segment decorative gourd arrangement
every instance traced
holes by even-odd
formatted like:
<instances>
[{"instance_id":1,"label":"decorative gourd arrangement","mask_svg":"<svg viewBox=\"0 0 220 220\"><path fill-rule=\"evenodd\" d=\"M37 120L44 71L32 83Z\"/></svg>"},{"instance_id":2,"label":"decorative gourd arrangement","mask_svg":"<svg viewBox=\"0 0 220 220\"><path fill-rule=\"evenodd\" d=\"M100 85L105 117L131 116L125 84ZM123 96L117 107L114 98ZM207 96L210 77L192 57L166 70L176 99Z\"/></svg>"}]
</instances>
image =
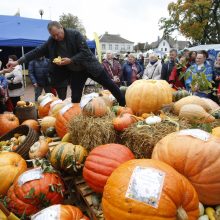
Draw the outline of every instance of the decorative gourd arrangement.
<instances>
[{"instance_id":1,"label":"decorative gourd arrangement","mask_svg":"<svg viewBox=\"0 0 220 220\"><path fill-rule=\"evenodd\" d=\"M197 194L195 190L188 180L168 165L162 162L149 159L140 159L138 160L131 160L124 163L114 170L110 177L109 177L104 189L102 200L102 204L105 220L125 220L172 219L184 220L188 219L195 220L199 217L199 203Z\"/></svg>"},{"instance_id":2,"label":"decorative gourd arrangement","mask_svg":"<svg viewBox=\"0 0 220 220\"><path fill-rule=\"evenodd\" d=\"M0 187L0 195L6 195L9 188L16 178L22 173L26 171L27 167L26 161L18 154L13 152L3 152L1 153L0 154L0 178L1 182Z\"/></svg>"},{"instance_id":3,"label":"decorative gourd arrangement","mask_svg":"<svg viewBox=\"0 0 220 220\"><path fill-rule=\"evenodd\" d=\"M103 190L108 178L115 169L121 164L129 160L134 159L134 156L130 149L123 145L117 144L105 144L107 145L102 145L95 148L91 151L86 159L85 164L83 170L83 176L85 180L92 189L96 192L103 192Z\"/></svg>"},{"instance_id":4,"label":"decorative gourd arrangement","mask_svg":"<svg viewBox=\"0 0 220 220\"><path fill-rule=\"evenodd\" d=\"M129 86L126 92L125 99L126 97L126 105L131 108L135 115L141 115L144 113L151 113L151 112L155 113L161 109L163 105L169 104L172 103L172 92L170 88L170 86L166 81L162 80L137 80Z\"/></svg>"},{"instance_id":5,"label":"decorative gourd arrangement","mask_svg":"<svg viewBox=\"0 0 220 220\"><path fill-rule=\"evenodd\" d=\"M19 126L19 120L14 114L10 113L3 113L5 114L0 114L0 123L1 127L0 132L0 136L3 136L4 135L15 128Z\"/></svg>"},{"instance_id":6,"label":"decorative gourd arrangement","mask_svg":"<svg viewBox=\"0 0 220 220\"><path fill-rule=\"evenodd\" d=\"M198 194L200 200L203 204L210 205L216 205L220 204L220 172L218 172L220 165L220 139L214 137L210 134L206 132L199 129L186 129L178 132L172 133L168 135L159 141L154 148L152 156L152 159L160 160L170 165L189 180L195 188Z\"/></svg>"}]
</instances>

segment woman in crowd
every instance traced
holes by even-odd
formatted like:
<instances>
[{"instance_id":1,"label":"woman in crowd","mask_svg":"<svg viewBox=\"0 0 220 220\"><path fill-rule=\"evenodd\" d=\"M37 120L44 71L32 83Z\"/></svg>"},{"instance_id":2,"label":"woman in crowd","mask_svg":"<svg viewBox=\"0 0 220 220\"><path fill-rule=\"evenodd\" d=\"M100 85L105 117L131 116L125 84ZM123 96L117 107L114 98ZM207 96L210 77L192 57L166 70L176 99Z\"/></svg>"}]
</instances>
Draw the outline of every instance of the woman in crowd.
<instances>
[{"instance_id":1,"label":"woman in crowd","mask_svg":"<svg viewBox=\"0 0 220 220\"><path fill-rule=\"evenodd\" d=\"M162 77L161 76L162 65L160 60L158 60L158 56L157 55L152 53L152 54L149 55L149 61L148 65L147 65L142 78L145 79L151 79L158 80Z\"/></svg>"},{"instance_id":2,"label":"woman in crowd","mask_svg":"<svg viewBox=\"0 0 220 220\"><path fill-rule=\"evenodd\" d=\"M128 57L127 61L124 64L122 69L123 73L123 78L124 84L128 86L132 84L135 81L141 78L142 78L143 72L143 70L141 66L136 60L135 56L133 54L129 54Z\"/></svg>"},{"instance_id":3,"label":"woman in crowd","mask_svg":"<svg viewBox=\"0 0 220 220\"><path fill-rule=\"evenodd\" d=\"M11 101L13 106L13 111L16 106L17 102L20 101L22 95L24 95L24 91L22 73L22 67L21 65L17 65L13 68L9 69L7 69L7 73L6 71L5 76L7 78L8 86L8 91L9 97ZM17 60L17 56L15 55L11 55L8 57L8 61L15 61Z\"/></svg>"}]
</instances>

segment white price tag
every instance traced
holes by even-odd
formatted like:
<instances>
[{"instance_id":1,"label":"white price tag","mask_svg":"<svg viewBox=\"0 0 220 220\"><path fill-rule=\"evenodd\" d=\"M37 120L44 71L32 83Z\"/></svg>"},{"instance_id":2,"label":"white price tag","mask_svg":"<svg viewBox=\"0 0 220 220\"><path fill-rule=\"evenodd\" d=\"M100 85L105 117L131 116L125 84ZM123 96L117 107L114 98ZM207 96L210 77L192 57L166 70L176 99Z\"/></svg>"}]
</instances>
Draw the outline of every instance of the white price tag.
<instances>
[{"instance_id":1,"label":"white price tag","mask_svg":"<svg viewBox=\"0 0 220 220\"><path fill-rule=\"evenodd\" d=\"M52 98L49 96L44 99L43 100L40 104L40 106L44 107L46 104L52 101Z\"/></svg>"},{"instance_id":2,"label":"white price tag","mask_svg":"<svg viewBox=\"0 0 220 220\"><path fill-rule=\"evenodd\" d=\"M44 209L37 213L32 216L31 215L31 220L60 220L60 205L54 205Z\"/></svg>"},{"instance_id":3,"label":"white price tag","mask_svg":"<svg viewBox=\"0 0 220 220\"><path fill-rule=\"evenodd\" d=\"M137 166L133 171L129 184L125 197L142 202L147 204L153 207L157 208L159 204L159 202L163 188L164 181L165 177L165 173L159 169L144 167Z\"/></svg>"},{"instance_id":4,"label":"white price tag","mask_svg":"<svg viewBox=\"0 0 220 220\"><path fill-rule=\"evenodd\" d=\"M100 95L97 93L92 93L88 94L82 97L80 104L81 109L82 109L94 98L98 97Z\"/></svg>"},{"instance_id":5,"label":"white price tag","mask_svg":"<svg viewBox=\"0 0 220 220\"><path fill-rule=\"evenodd\" d=\"M54 101L50 104L50 108L52 108L56 105L63 102L63 101L59 99Z\"/></svg>"},{"instance_id":6,"label":"white price tag","mask_svg":"<svg viewBox=\"0 0 220 220\"><path fill-rule=\"evenodd\" d=\"M71 108L74 104L72 103L70 103L65 106L60 110L60 114L62 114L62 115Z\"/></svg>"},{"instance_id":7,"label":"white price tag","mask_svg":"<svg viewBox=\"0 0 220 220\"><path fill-rule=\"evenodd\" d=\"M35 180L43 178L43 174L42 174L43 172L41 168L37 168L35 169L29 170L21 174L18 180L18 185L21 186L27 182L34 180Z\"/></svg>"},{"instance_id":8,"label":"white price tag","mask_svg":"<svg viewBox=\"0 0 220 220\"><path fill-rule=\"evenodd\" d=\"M211 136L211 134L209 134L209 133L199 129L187 129L179 131L179 135L188 135L199 139L203 141L208 141Z\"/></svg>"}]
</instances>

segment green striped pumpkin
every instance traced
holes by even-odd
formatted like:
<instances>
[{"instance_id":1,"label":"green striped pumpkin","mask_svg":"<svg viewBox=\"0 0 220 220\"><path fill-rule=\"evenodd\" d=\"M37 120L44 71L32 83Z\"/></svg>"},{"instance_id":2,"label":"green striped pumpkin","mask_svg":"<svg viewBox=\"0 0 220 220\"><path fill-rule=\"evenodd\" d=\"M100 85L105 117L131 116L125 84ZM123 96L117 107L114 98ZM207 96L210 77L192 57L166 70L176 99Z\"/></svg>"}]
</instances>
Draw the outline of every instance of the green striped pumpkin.
<instances>
[{"instance_id":1,"label":"green striped pumpkin","mask_svg":"<svg viewBox=\"0 0 220 220\"><path fill-rule=\"evenodd\" d=\"M175 102L181 99L190 95L190 93L188 91L184 90L178 90L174 92L173 93L173 102Z\"/></svg>"},{"instance_id":2,"label":"green striped pumpkin","mask_svg":"<svg viewBox=\"0 0 220 220\"><path fill-rule=\"evenodd\" d=\"M67 172L70 171L76 171L81 168L85 161L87 154L88 154L86 149L80 145L74 145L70 143L66 142L62 142L52 149L50 156L50 161L53 167L59 170L63 170Z\"/></svg>"}]
</instances>

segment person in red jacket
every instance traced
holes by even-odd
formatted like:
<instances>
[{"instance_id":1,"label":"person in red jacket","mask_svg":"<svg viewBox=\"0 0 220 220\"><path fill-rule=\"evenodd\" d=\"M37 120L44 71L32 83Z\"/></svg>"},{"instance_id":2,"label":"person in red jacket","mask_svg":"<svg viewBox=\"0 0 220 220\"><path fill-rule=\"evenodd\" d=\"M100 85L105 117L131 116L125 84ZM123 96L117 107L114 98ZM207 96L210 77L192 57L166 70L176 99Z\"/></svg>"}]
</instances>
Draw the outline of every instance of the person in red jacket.
<instances>
[{"instance_id":1,"label":"person in red jacket","mask_svg":"<svg viewBox=\"0 0 220 220\"><path fill-rule=\"evenodd\" d=\"M171 84L173 88L177 90L181 88L182 89L186 88L185 87L184 81L184 77L183 75L185 72L187 68L187 61L185 56L182 56L180 59L178 64L176 64L171 73L169 77L169 83Z\"/></svg>"}]
</instances>

